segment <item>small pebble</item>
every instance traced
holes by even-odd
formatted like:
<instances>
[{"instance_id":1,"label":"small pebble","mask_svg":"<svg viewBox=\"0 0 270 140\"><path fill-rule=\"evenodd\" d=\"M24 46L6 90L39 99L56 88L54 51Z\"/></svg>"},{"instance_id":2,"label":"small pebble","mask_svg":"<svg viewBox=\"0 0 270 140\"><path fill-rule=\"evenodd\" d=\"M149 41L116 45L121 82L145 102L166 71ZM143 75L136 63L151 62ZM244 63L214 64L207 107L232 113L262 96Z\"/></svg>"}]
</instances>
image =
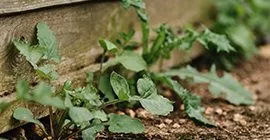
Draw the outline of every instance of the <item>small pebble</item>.
<instances>
[{"instance_id":1,"label":"small pebble","mask_svg":"<svg viewBox=\"0 0 270 140\"><path fill-rule=\"evenodd\" d=\"M255 111L256 109L256 107L255 106L251 106L248 108L252 111Z\"/></svg>"},{"instance_id":2,"label":"small pebble","mask_svg":"<svg viewBox=\"0 0 270 140\"><path fill-rule=\"evenodd\" d=\"M172 120L167 118L163 121L167 124L170 124L174 121Z\"/></svg>"},{"instance_id":3,"label":"small pebble","mask_svg":"<svg viewBox=\"0 0 270 140\"><path fill-rule=\"evenodd\" d=\"M183 103L180 107L180 110L182 110L182 112L185 108Z\"/></svg>"},{"instance_id":4,"label":"small pebble","mask_svg":"<svg viewBox=\"0 0 270 140\"><path fill-rule=\"evenodd\" d=\"M205 111L205 114L208 115L212 114L214 111L215 110L211 107L207 107Z\"/></svg>"},{"instance_id":5,"label":"small pebble","mask_svg":"<svg viewBox=\"0 0 270 140\"><path fill-rule=\"evenodd\" d=\"M149 112L148 112L145 110L141 108L140 108L136 110L137 117L142 118L148 119L147 118L153 119L155 117Z\"/></svg>"},{"instance_id":6,"label":"small pebble","mask_svg":"<svg viewBox=\"0 0 270 140\"><path fill-rule=\"evenodd\" d=\"M222 109L218 108L214 111L219 115L222 115L223 112Z\"/></svg>"},{"instance_id":7,"label":"small pebble","mask_svg":"<svg viewBox=\"0 0 270 140\"><path fill-rule=\"evenodd\" d=\"M242 125L246 125L247 123L245 119L243 118L245 117L239 114L234 114L233 120L236 122L238 122Z\"/></svg>"},{"instance_id":8,"label":"small pebble","mask_svg":"<svg viewBox=\"0 0 270 140\"><path fill-rule=\"evenodd\" d=\"M186 120L184 119L179 119L179 123L182 124L186 123Z\"/></svg>"},{"instance_id":9,"label":"small pebble","mask_svg":"<svg viewBox=\"0 0 270 140\"><path fill-rule=\"evenodd\" d=\"M134 118L136 114L132 109L126 109L125 111L130 117Z\"/></svg>"},{"instance_id":10,"label":"small pebble","mask_svg":"<svg viewBox=\"0 0 270 140\"><path fill-rule=\"evenodd\" d=\"M172 127L175 128L180 128L180 125L178 123L174 123Z\"/></svg>"},{"instance_id":11,"label":"small pebble","mask_svg":"<svg viewBox=\"0 0 270 140\"><path fill-rule=\"evenodd\" d=\"M167 126L163 123L160 124L156 126L161 129L166 127Z\"/></svg>"},{"instance_id":12,"label":"small pebble","mask_svg":"<svg viewBox=\"0 0 270 140\"><path fill-rule=\"evenodd\" d=\"M116 114L121 115L125 115L125 113L121 111L117 111Z\"/></svg>"}]
</instances>

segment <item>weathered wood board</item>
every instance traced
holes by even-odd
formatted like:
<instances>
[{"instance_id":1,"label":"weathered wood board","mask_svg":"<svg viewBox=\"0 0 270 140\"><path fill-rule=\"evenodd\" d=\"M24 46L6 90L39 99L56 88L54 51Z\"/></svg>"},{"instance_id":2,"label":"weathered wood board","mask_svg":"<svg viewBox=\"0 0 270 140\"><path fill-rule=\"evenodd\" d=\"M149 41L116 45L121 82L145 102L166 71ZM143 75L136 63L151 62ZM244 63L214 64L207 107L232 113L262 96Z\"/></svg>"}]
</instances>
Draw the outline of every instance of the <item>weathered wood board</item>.
<instances>
[{"instance_id":1,"label":"weathered wood board","mask_svg":"<svg viewBox=\"0 0 270 140\"><path fill-rule=\"evenodd\" d=\"M103 51L98 45L97 39L102 38L114 38L121 31L125 31L134 25L137 30L139 26L134 11L128 11L122 8L118 2L92 1L74 4L70 4L74 2L85 1L83 0L4 0L0 2L0 80L0 101L8 101L10 102L15 100L15 85L17 80L22 79L26 79L30 81L35 81L35 75L30 65L26 62L25 58L18 54L12 43L13 38L25 37L26 39L34 41L35 35L35 25L40 21L46 22L56 34L62 59L62 62L57 66L57 70L60 76L58 80L53 83L57 84L61 84L68 79L73 80L77 85L85 76L85 71L95 71L98 69L96 59ZM150 23L152 27L156 27L159 23L167 23L176 27L189 23L196 22L206 21L208 5L204 1L198 0L168 0L165 2L162 0L146 0L147 9L150 16ZM40 117L46 114L45 110L20 102L14 102L11 107L0 115L0 133L4 132L16 126L18 124L11 119L12 109L18 106L31 106L32 109L36 116ZM198 54L201 50L196 49L181 55L181 59L179 59L179 53L176 53L173 58L178 61L171 61L167 63L168 66L185 61ZM28 8L23 7L23 2L28 2ZM68 4L70 5L58 6L53 5ZM48 8L42 7L55 6ZM20 4L15 5L16 2Z\"/></svg>"}]
</instances>

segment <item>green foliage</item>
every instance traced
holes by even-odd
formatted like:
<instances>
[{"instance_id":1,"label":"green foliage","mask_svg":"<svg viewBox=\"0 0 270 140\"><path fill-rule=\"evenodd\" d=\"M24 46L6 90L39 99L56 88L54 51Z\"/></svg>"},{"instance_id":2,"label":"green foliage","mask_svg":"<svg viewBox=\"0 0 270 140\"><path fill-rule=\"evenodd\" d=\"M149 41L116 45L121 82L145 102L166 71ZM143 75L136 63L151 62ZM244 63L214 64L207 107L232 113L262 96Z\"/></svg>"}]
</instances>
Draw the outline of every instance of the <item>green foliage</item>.
<instances>
[{"instance_id":1,"label":"green foliage","mask_svg":"<svg viewBox=\"0 0 270 140\"><path fill-rule=\"evenodd\" d=\"M138 91L141 96L139 99L138 99L142 106L148 111L154 114L161 115L168 115L172 110L173 112L173 107L170 101L162 96L157 94L157 90L155 85L152 80L151 80L147 78L140 78L137 83L137 87Z\"/></svg>"},{"instance_id":2,"label":"green foliage","mask_svg":"<svg viewBox=\"0 0 270 140\"><path fill-rule=\"evenodd\" d=\"M58 51L57 46L57 41L54 32L50 30L50 29L47 24L41 22L37 24L37 31L38 47L42 48L43 50L43 59L48 60L52 60L56 62L60 62L61 58Z\"/></svg>"},{"instance_id":3,"label":"green foliage","mask_svg":"<svg viewBox=\"0 0 270 140\"><path fill-rule=\"evenodd\" d=\"M164 76L178 76L182 79L192 78L194 83L209 83L209 89L212 94L216 97L223 97L228 101L233 104L237 105L242 104L251 105L249 104L254 104L254 100L252 98L252 94L249 92L238 82L229 74L225 72L223 77L219 77L216 75L216 71L215 67L212 67L211 71L208 73L200 73L196 70L193 68L189 66L188 67L177 70L172 70L164 73Z\"/></svg>"},{"instance_id":4,"label":"green foliage","mask_svg":"<svg viewBox=\"0 0 270 140\"><path fill-rule=\"evenodd\" d=\"M160 95L153 95L151 96L150 96L146 98L140 98L139 101L144 108L148 111L154 114L166 116L167 115L171 112L173 111L173 106L169 100Z\"/></svg>"},{"instance_id":5,"label":"green foliage","mask_svg":"<svg viewBox=\"0 0 270 140\"><path fill-rule=\"evenodd\" d=\"M45 128L41 122L39 120L35 119L34 118L32 113L29 109L20 107L16 108L14 111L13 116L15 119L23 121L28 122L34 123L38 125L43 129L45 129Z\"/></svg>"},{"instance_id":6,"label":"green foliage","mask_svg":"<svg viewBox=\"0 0 270 140\"><path fill-rule=\"evenodd\" d=\"M96 139L96 135L99 131L100 132L104 130L104 125L103 125L99 123L101 122L97 121L94 120L91 124L89 123L87 123L88 126L92 126L87 129L83 131L82 132L82 136L83 140L94 140ZM98 123L96 122L100 122Z\"/></svg>"},{"instance_id":7,"label":"green foliage","mask_svg":"<svg viewBox=\"0 0 270 140\"><path fill-rule=\"evenodd\" d=\"M125 78L118 74L114 72L112 72L110 78L110 82L115 94L117 95L120 100L128 100L129 98L129 92L130 94L129 86L126 80L125 79Z\"/></svg>"},{"instance_id":8,"label":"green foliage","mask_svg":"<svg viewBox=\"0 0 270 140\"><path fill-rule=\"evenodd\" d=\"M54 34L45 23L41 22L37 24L37 34L38 44L34 45L32 45L25 40L21 39L17 39L13 40L13 43L23 56L25 56L28 61L33 67L39 73L41 77L51 79L56 79L57 74L56 73L54 69L54 65L52 64L43 64L45 63L40 64L42 59L43 60L51 60L55 62L60 62L60 56L58 51L57 48L56 38Z\"/></svg>"},{"instance_id":9,"label":"green foliage","mask_svg":"<svg viewBox=\"0 0 270 140\"><path fill-rule=\"evenodd\" d=\"M180 97L184 104L185 110L185 112L189 117L201 122L208 125L214 125L214 124L204 117L202 114L204 112L204 108L200 106L201 99L200 97L191 93L185 89L177 82L168 77L159 77L159 80L170 88Z\"/></svg>"},{"instance_id":10,"label":"green foliage","mask_svg":"<svg viewBox=\"0 0 270 140\"><path fill-rule=\"evenodd\" d=\"M210 31L209 29L205 29L200 36L199 35L198 41L202 44L208 49L209 48L210 50L211 45L212 45L216 46L215 50L218 52L223 51L228 52L235 51L235 50L230 44L228 40L225 35L219 35Z\"/></svg>"},{"instance_id":11,"label":"green foliage","mask_svg":"<svg viewBox=\"0 0 270 140\"><path fill-rule=\"evenodd\" d=\"M20 99L34 101L43 105L53 106L59 108L65 108L64 103L64 101L58 96L53 95L54 91L52 87L47 84L43 82L40 82L34 89L30 89L29 84L25 81L19 81L17 85L16 86L16 91L17 99Z\"/></svg>"},{"instance_id":12,"label":"green foliage","mask_svg":"<svg viewBox=\"0 0 270 140\"><path fill-rule=\"evenodd\" d=\"M101 45L101 48L102 46L105 52L110 51L117 51L117 47L111 42L108 40L99 40L99 44Z\"/></svg>"},{"instance_id":13,"label":"green foliage","mask_svg":"<svg viewBox=\"0 0 270 140\"><path fill-rule=\"evenodd\" d=\"M137 72L148 69L147 68L147 65L143 58L140 55L130 51L124 51L123 53L118 56L117 56L113 59L109 60L108 62L104 64L104 66L103 70L105 70L110 67L116 65L120 63L122 65L127 69L132 71Z\"/></svg>"},{"instance_id":14,"label":"green foliage","mask_svg":"<svg viewBox=\"0 0 270 140\"><path fill-rule=\"evenodd\" d=\"M103 74L105 75L101 75L99 79L98 88L105 96L107 99L112 100L115 98L114 95L112 87L110 83L110 75L108 74Z\"/></svg>"},{"instance_id":15,"label":"green foliage","mask_svg":"<svg viewBox=\"0 0 270 140\"><path fill-rule=\"evenodd\" d=\"M89 121L93 118L91 113L87 108L81 107L71 107L69 110L69 115L72 120L77 124L81 124Z\"/></svg>"},{"instance_id":16,"label":"green foliage","mask_svg":"<svg viewBox=\"0 0 270 140\"><path fill-rule=\"evenodd\" d=\"M257 50L255 46L259 43L265 42L270 35L270 26L269 22L270 18L270 8L269 10L270 1L264 0L249 0L245 1L241 0L212 0L215 6L216 12L216 22L212 28L213 30L217 32L226 34L235 47L237 51L233 53L222 55L222 58L216 57L219 59L218 62L227 69L229 70L233 67L236 62L240 62L241 58L248 59L255 54ZM215 56L219 56L217 53Z\"/></svg>"},{"instance_id":17,"label":"green foliage","mask_svg":"<svg viewBox=\"0 0 270 140\"><path fill-rule=\"evenodd\" d=\"M56 39L54 34L45 23L37 23L37 37L38 43L33 45L24 40L15 39L13 43L20 52L33 67L38 75L41 79L37 85L32 87L25 81L19 81L16 86L17 99L31 101L48 106L51 111L53 106L56 110L55 114L51 113L52 118L58 118L50 121L55 123L51 128L61 129L61 133L52 138L54 139L67 139L63 137L71 130L76 132L70 135L81 133L83 140L91 140L95 139L97 133L103 131L107 126L109 131L116 133L144 133L144 125L138 120L125 115L107 114L105 108L108 106L123 102L139 102L143 108L152 113L158 115L167 115L173 111L173 106L171 101L159 94L156 85L152 80L148 70L151 65L156 63L160 59L165 59L170 58L171 52L175 49L180 49L185 50L190 49L196 40L211 51L227 53L238 51L238 47L232 47L226 36L215 33L206 28L203 32L198 32L192 29L187 29L183 34L179 35L175 34L167 25L162 25L155 31L157 35L151 47L148 48L149 36L150 31L148 23L148 17L145 10L145 5L142 0L122 0L122 3L125 8L134 7L141 22L143 50L142 55L131 51L140 43L132 42L135 31L131 30L127 33L120 33L121 38L116 40L117 45L110 41L103 39L98 41L104 51L102 57L99 74L87 73L86 84L84 87L75 87L74 89L69 80L65 82L61 90L56 92L51 80L56 79L57 75L54 63L60 61L60 56L58 52ZM226 72L223 77L217 77L214 67L210 73L200 73L190 67L174 70L159 74L153 74L153 76L173 90L182 100L185 107L185 111L189 117L208 125L215 125L208 120L203 115L204 108L200 106L200 97L193 94L186 90L179 84L169 77L178 76L183 79L192 78L194 83L209 83L209 90L217 97L223 97L233 104L253 104L254 102L249 92L247 91ZM242 50L251 51L252 42L245 42L244 40L252 36L244 26L238 26L234 28L230 28L227 33L230 39L235 41L235 45L248 46ZM13 117L18 120L36 123L43 129L43 125L37 120L33 118L33 115L30 110L23 108L17 108L14 112ZM120 64L127 70L120 70L114 73L114 66ZM7 103L0 103L0 113L6 108ZM106 56L113 56L110 60L103 65ZM237 37L241 33L245 33L245 39ZM147 73L149 75L141 77L140 76ZM127 81L125 77L129 77ZM235 31L237 35L233 34Z\"/></svg>"},{"instance_id":18,"label":"green foliage","mask_svg":"<svg viewBox=\"0 0 270 140\"><path fill-rule=\"evenodd\" d=\"M131 118L131 117L124 115L110 114L109 117L110 118L109 123L109 131L116 133L135 133L133 134L143 133L144 131L144 126L139 120Z\"/></svg>"}]
</instances>

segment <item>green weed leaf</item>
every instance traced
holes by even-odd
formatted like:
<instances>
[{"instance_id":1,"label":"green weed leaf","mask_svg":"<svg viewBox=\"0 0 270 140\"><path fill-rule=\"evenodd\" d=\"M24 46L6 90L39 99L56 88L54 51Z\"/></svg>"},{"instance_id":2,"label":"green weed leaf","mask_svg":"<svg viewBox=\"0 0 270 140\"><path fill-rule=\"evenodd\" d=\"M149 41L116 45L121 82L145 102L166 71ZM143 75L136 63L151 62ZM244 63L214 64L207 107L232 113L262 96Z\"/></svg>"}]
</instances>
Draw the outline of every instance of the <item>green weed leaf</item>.
<instances>
[{"instance_id":1,"label":"green weed leaf","mask_svg":"<svg viewBox=\"0 0 270 140\"><path fill-rule=\"evenodd\" d=\"M43 125L39 120L35 119L34 118L32 113L29 109L21 107L19 107L15 109L13 115L14 118L21 121L29 122L34 123L38 125L45 130Z\"/></svg>"},{"instance_id":2,"label":"green weed leaf","mask_svg":"<svg viewBox=\"0 0 270 140\"><path fill-rule=\"evenodd\" d=\"M212 32L208 29L205 29L204 32L201 33L198 39L198 41L208 49L210 49L211 45L213 45L217 48L215 48L217 52L222 52L220 51L228 52L235 51L234 47L231 46L229 42L229 41L225 35L220 35Z\"/></svg>"},{"instance_id":3,"label":"green weed leaf","mask_svg":"<svg viewBox=\"0 0 270 140\"><path fill-rule=\"evenodd\" d=\"M131 51L124 51L123 53L115 58L110 60L106 63L104 65L103 70L105 70L109 67L116 65L120 63L121 64L127 69L132 71L137 72L147 69L147 65L143 58L139 55Z\"/></svg>"},{"instance_id":4,"label":"green weed leaf","mask_svg":"<svg viewBox=\"0 0 270 140\"><path fill-rule=\"evenodd\" d=\"M185 108L185 112L189 117L201 122L208 125L215 125L203 116L204 109L200 104L200 97L191 93L182 87L179 83L175 81L170 78L167 77L163 77L161 81L170 88L180 97L184 104Z\"/></svg>"},{"instance_id":5,"label":"green weed leaf","mask_svg":"<svg viewBox=\"0 0 270 140\"><path fill-rule=\"evenodd\" d=\"M150 96L151 95L157 95L157 91L156 86L153 82L153 81L147 78L142 78L138 80L137 83L137 89L138 91L141 96L141 97L146 98Z\"/></svg>"},{"instance_id":6,"label":"green weed leaf","mask_svg":"<svg viewBox=\"0 0 270 140\"><path fill-rule=\"evenodd\" d=\"M137 97L135 96L130 99L137 100L138 100L145 109L150 112L157 115L168 115L172 110L173 112L173 107L170 101L162 96L157 94L157 91L156 86L151 79L147 78L142 78L137 81L137 89L141 97Z\"/></svg>"},{"instance_id":7,"label":"green weed leaf","mask_svg":"<svg viewBox=\"0 0 270 140\"><path fill-rule=\"evenodd\" d=\"M131 133L136 134L145 132L144 131L144 126L139 120L135 119L132 118L126 115L124 115L110 114L109 117L110 118L109 123L109 131L115 133Z\"/></svg>"},{"instance_id":8,"label":"green weed leaf","mask_svg":"<svg viewBox=\"0 0 270 140\"><path fill-rule=\"evenodd\" d=\"M40 76L43 77L53 80L55 80L57 77L57 73L55 71L55 65L50 64L46 64L46 65L41 66L37 68L37 71Z\"/></svg>"},{"instance_id":9,"label":"green weed leaf","mask_svg":"<svg viewBox=\"0 0 270 140\"><path fill-rule=\"evenodd\" d=\"M98 88L105 96L107 98L110 100L116 99L115 98L112 87L110 83L110 75L108 74L103 74L105 75L101 75L99 79Z\"/></svg>"},{"instance_id":10,"label":"green weed leaf","mask_svg":"<svg viewBox=\"0 0 270 140\"><path fill-rule=\"evenodd\" d=\"M128 100L129 98L130 91L129 86L125 78L115 72L112 72L110 78L110 82L113 89L115 93L121 101L122 100Z\"/></svg>"},{"instance_id":11,"label":"green weed leaf","mask_svg":"<svg viewBox=\"0 0 270 140\"><path fill-rule=\"evenodd\" d=\"M64 109L65 108L64 101L59 96L55 96L53 95L54 91L52 87L43 82L39 83L33 90L30 90L29 87L28 83L24 81L21 81L17 83L16 88L16 94L18 99L22 99L34 101L41 104L55 107Z\"/></svg>"},{"instance_id":12,"label":"green weed leaf","mask_svg":"<svg viewBox=\"0 0 270 140\"><path fill-rule=\"evenodd\" d=\"M99 132L103 131L105 129L104 125L101 124L94 121L94 122L90 124L91 123L85 123L92 126L91 127L83 131L82 132L82 136L83 140L95 140L96 138L96 134Z\"/></svg>"},{"instance_id":13,"label":"green weed leaf","mask_svg":"<svg viewBox=\"0 0 270 140\"><path fill-rule=\"evenodd\" d=\"M51 31L48 25L42 22L39 22L37 25L37 33L38 43L39 47L44 48L45 51L43 52L44 54L43 59L45 59L52 60L56 62L60 62L61 57L60 56L57 47L57 43L55 35L53 31Z\"/></svg>"},{"instance_id":14,"label":"green weed leaf","mask_svg":"<svg viewBox=\"0 0 270 140\"><path fill-rule=\"evenodd\" d=\"M21 54L26 57L26 60L36 69L38 67L37 64L40 60L43 55L43 51L44 51L43 49L37 46L31 46L31 44L24 40L20 40L17 39L13 40L13 43L18 50L19 50L20 54Z\"/></svg>"},{"instance_id":15,"label":"green weed leaf","mask_svg":"<svg viewBox=\"0 0 270 140\"><path fill-rule=\"evenodd\" d=\"M113 51L113 52L117 51L118 47L117 49L117 45L116 47L115 44L108 40L99 40L100 47L101 46L104 50L105 52L110 51L108 52Z\"/></svg>"},{"instance_id":16,"label":"green weed leaf","mask_svg":"<svg viewBox=\"0 0 270 140\"><path fill-rule=\"evenodd\" d=\"M166 98L162 97L164 96L158 95L153 95L146 98L143 98L139 99L139 101L143 107L144 108L148 111L152 113L157 115L161 115L165 116L169 114L169 113L173 111L173 106L171 101Z\"/></svg>"},{"instance_id":17,"label":"green weed leaf","mask_svg":"<svg viewBox=\"0 0 270 140\"><path fill-rule=\"evenodd\" d=\"M93 116L93 118L98 119L102 121L103 121L103 122L108 120L108 117L106 113L102 110L92 110L91 112Z\"/></svg>"},{"instance_id":18,"label":"green weed leaf","mask_svg":"<svg viewBox=\"0 0 270 140\"><path fill-rule=\"evenodd\" d=\"M223 97L228 101L233 104L237 105L242 104L248 104L246 105L254 104L255 102L252 98L252 93L249 92L238 82L229 74L225 72L223 77L219 77L217 76L215 71L215 67L212 67L211 72L207 73L200 73L196 70L193 68L189 66L188 67L177 70L172 70L164 73L165 76L178 76L183 79L190 78L192 78L194 83L209 83L209 89L212 94L216 97Z\"/></svg>"},{"instance_id":19,"label":"green weed leaf","mask_svg":"<svg viewBox=\"0 0 270 140\"><path fill-rule=\"evenodd\" d=\"M91 113L87 108L83 107L71 107L68 112L69 114L69 116L73 121L74 122L77 124L81 124L89 121L92 119L93 119L93 117Z\"/></svg>"}]
</instances>

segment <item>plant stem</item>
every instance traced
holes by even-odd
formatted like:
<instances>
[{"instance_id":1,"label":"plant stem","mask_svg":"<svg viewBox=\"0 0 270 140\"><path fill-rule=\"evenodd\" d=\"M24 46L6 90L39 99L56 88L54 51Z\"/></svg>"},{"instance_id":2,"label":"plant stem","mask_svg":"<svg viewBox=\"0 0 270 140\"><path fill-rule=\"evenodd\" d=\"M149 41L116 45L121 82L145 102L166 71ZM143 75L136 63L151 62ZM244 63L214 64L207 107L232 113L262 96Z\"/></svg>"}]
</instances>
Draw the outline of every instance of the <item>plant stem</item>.
<instances>
[{"instance_id":1,"label":"plant stem","mask_svg":"<svg viewBox=\"0 0 270 140\"><path fill-rule=\"evenodd\" d=\"M109 101L104 103L104 104L99 107L101 108L105 108L105 107L119 103L126 101L124 100L120 100L116 99L116 100Z\"/></svg>"},{"instance_id":2,"label":"plant stem","mask_svg":"<svg viewBox=\"0 0 270 140\"><path fill-rule=\"evenodd\" d=\"M146 55L148 52L148 44L149 34L149 30L148 23L146 22L141 21L142 36L143 46L143 55Z\"/></svg>"},{"instance_id":3,"label":"plant stem","mask_svg":"<svg viewBox=\"0 0 270 140\"><path fill-rule=\"evenodd\" d=\"M91 125L89 125L87 126L82 129L80 129L72 133L68 136L65 138L63 139L65 140L70 138L76 134L77 134L91 127Z\"/></svg>"},{"instance_id":4,"label":"plant stem","mask_svg":"<svg viewBox=\"0 0 270 140\"><path fill-rule=\"evenodd\" d=\"M74 123L71 121L69 123L64 126L61 130L59 134L59 136L58 140L61 140L62 136L62 135L64 132L65 131Z\"/></svg>"},{"instance_id":5,"label":"plant stem","mask_svg":"<svg viewBox=\"0 0 270 140\"><path fill-rule=\"evenodd\" d=\"M55 137L54 131L53 118L54 118L53 115L53 110L51 106L49 108L49 112L50 116L49 114L50 122L50 128L52 139L56 138Z\"/></svg>"},{"instance_id":6,"label":"plant stem","mask_svg":"<svg viewBox=\"0 0 270 140\"><path fill-rule=\"evenodd\" d=\"M103 50L105 51L103 52L100 64L100 76L102 74L103 70L103 65L105 57L105 55L107 51Z\"/></svg>"}]
</instances>

